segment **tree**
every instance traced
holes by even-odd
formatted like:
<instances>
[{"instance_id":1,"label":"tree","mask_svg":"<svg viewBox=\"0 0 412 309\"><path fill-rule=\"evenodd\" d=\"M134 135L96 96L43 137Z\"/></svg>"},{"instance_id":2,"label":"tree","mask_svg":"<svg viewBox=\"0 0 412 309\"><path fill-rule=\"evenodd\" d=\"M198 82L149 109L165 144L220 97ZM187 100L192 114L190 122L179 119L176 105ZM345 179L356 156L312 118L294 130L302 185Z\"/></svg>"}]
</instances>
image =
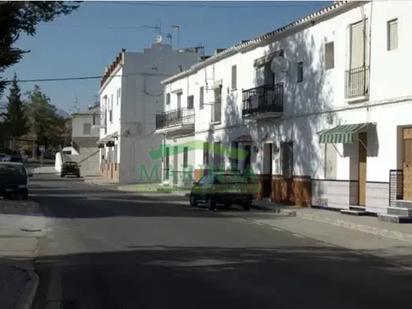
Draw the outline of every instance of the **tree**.
<instances>
[{"instance_id":1,"label":"tree","mask_svg":"<svg viewBox=\"0 0 412 309\"><path fill-rule=\"evenodd\" d=\"M30 122L30 129L32 138L37 140L38 144L51 148L56 147L64 143L65 119L57 114L55 105L50 104L50 99L43 93L38 85L35 85L34 89L28 93L28 107Z\"/></svg>"},{"instance_id":2,"label":"tree","mask_svg":"<svg viewBox=\"0 0 412 309\"><path fill-rule=\"evenodd\" d=\"M13 46L18 39L21 33L33 36L36 32L36 27L39 22L48 22L53 20L56 16L69 14L79 6L79 2L43 1L39 2L19 1L7 1L5 2L0 2L0 74L2 74L7 68L16 63L23 57L24 53L30 52ZM7 81L0 79L0 97L7 83Z\"/></svg>"},{"instance_id":3,"label":"tree","mask_svg":"<svg viewBox=\"0 0 412 309\"><path fill-rule=\"evenodd\" d=\"M17 77L15 73L13 81L10 88L10 93L8 97L8 102L6 107L6 111L3 116L4 116L4 120L3 127L4 125L4 130L9 137L20 137L28 132L27 118L25 114L25 107L21 97L20 89L17 82Z\"/></svg>"}]
</instances>

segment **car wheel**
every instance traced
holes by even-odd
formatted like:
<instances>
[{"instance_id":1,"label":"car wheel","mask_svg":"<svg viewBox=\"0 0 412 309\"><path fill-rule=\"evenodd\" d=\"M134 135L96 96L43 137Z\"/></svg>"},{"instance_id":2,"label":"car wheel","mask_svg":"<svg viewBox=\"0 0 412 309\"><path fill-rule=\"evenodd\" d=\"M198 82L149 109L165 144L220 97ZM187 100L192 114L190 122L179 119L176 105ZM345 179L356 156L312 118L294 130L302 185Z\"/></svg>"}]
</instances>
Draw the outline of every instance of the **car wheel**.
<instances>
[{"instance_id":1,"label":"car wheel","mask_svg":"<svg viewBox=\"0 0 412 309\"><path fill-rule=\"evenodd\" d=\"M3 198L8 200L12 199L12 194L8 193L5 193L3 197L5 197Z\"/></svg>"},{"instance_id":2,"label":"car wheel","mask_svg":"<svg viewBox=\"0 0 412 309\"><path fill-rule=\"evenodd\" d=\"M216 205L215 201L211 198L209 198L208 201L208 209L212 211L216 209Z\"/></svg>"},{"instance_id":3,"label":"car wheel","mask_svg":"<svg viewBox=\"0 0 412 309\"><path fill-rule=\"evenodd\" d=\"M66 175L63 174L61 174L60 177L62 178Z\"/></svg>"},{"instance_id":4,"label":"car wheel","mask_svg":"<svg viewBox=\"0 0 412 309\"><path fill-rule=\"evenodd\" d=\"M80 174L77 174L77 178L80 178Z\"/></svg>"},{"instance_id":5,"label":"car wheel","mask_svg":"<svg viewBox=\"0 0 412 309\"><path fill-rule=\"evenodd\" d=\"M251 207L251 203L249 202L247 202L242 205L244 209L245 210L249 211Z\"/></svg>"},{"instance_id":6,"label":"car wheel","mask_svg":"<svg viewBox=\"0 0 412 309\"><path fill-rule=\"evenodd\" d=\"M196 207L197 205L197 201L194 195L190 195L190 206L192 207Z\"/></svg>"},{"instance_id":7,"label":"car wheel","mask_svg":"<svg viewBox=\"0 0 412 309\"><path fill-rule=\"evenodd\" d=\"M19 192L15 194L14 198L17 200L26 200L28 199L28 195L27 193L23 193Z\"/></svg>"}]
</instances>

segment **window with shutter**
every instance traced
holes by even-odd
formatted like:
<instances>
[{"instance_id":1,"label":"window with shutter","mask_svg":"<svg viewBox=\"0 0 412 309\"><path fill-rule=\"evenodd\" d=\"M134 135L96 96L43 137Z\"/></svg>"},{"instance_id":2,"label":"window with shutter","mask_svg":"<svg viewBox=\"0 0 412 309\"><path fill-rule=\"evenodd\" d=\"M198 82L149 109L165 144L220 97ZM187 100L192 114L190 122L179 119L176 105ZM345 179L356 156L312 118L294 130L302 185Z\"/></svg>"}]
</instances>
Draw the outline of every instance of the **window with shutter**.
<instances>
[{"instance_id":1,"label":"window with shutter","mask_svg":"<svg viewBox=\"0 0 412 309\"><path fill-rule=\"evenodd\" d=\"M204 86L200 87L199 92L199 109L203 109L204 107L204 87L202 87Z\"/></svg>"},{"instance_id":2,"label":"window with shutter","mask_svg":"<svg viewBox=\"0 0 412 309\"><path fill-rule=\"evenodd\" d=\"M395 19L387 22L387 48L389 51L392 50L397 49L398 45L398 21L399 20Z\"/></svg>"},{"instance_id":3,"label":"window with shutter","mask_svg":"<svg viewBox=\"0 0 412 309\"><path fill-rule=\"evenodd\" d=\"M189 109L193 109L194 105L194 96L192 95L190 96L188 96L187 99L187 108Z\"/></svg>"},{"instance_id":4,"label":"window with shutter","mask_svg":"<svg viewBox=\"0 0 412 309\"><path fill-rule=\"evenodd\" d=\"M237 88L237 66L235 65L233 65L231 69L231 75L232 73L231 80L231 86L232 90L236 90Z\"/></svg>"},{"instance_id":5,"label":"window with shutter","mask_svg":"<svg viewBox=\"0 0 412 309\"><path fill-rule=\"evenodd\" d=\"M325 69L328 70L334 68L334 42L329 42L325 44Z\"/></svg>"}]
</instances>

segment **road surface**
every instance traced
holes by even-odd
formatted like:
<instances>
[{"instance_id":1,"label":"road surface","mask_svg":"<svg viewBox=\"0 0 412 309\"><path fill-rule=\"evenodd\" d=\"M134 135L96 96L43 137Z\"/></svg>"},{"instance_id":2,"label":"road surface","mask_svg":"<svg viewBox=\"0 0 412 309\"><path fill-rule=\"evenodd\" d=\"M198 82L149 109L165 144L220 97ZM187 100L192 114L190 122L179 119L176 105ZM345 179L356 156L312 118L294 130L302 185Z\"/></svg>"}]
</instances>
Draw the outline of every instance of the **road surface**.
<instances>
[{"instance_id":1,"label":"road surface","mask_svg":"<svg viewBox=\"0 0 412 309\"><path fill-rule=\"evenodd\" d=\"M383 259L340 248L294 234L250 223L253 217L272 216L275 221L277 215L258 211L226 210L210 212L205 209L189 208L188 203L180 198L162 197L144 197L136 194L111 191L103 187L89 185L78 179L61 179L54 176L35 176L32 181L32 197L40 203L40 215L47 217L47 236L40 242L39 255L35 262L35 269L40 277L40 285L33 309L56 308L111 308L238 308L411 308L412 275L410 271Z\"/></svg>"}]
</instances>

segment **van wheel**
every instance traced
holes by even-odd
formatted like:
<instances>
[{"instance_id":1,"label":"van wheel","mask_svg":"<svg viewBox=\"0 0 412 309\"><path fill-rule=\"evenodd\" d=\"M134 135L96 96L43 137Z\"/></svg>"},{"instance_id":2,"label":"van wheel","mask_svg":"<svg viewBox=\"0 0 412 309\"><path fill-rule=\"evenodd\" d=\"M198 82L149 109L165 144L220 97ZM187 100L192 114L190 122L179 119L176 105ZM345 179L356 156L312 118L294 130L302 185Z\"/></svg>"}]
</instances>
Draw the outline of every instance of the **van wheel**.
<instances>
[{"instance_id":1,"label":"van wheel","mask_svg":"<svg viewBox=\"0 0 412 309\"><path fill-rule=\"evenodd\" d=\"M212 211L216 209L216 205L215 200L214 202L212 198L209 198L208 203L208 208L211 212Z\"/></svg>"},{"instance_id":2,"label":"van wheel","mask_svg":"<svg viewBox=\"0 0 412 309\"><path fill-rule=\"evenodd\" d=\"M190 195L190 206L192 207L196 207L197 205L197 201L194 195Z\"/></svg>"},{"instance_id":3,"label":"van wheel","mask_svg":"<svg viewBox=\"0 0 412 309\"><path fill-rule=\"evenodd\" d=\"M250 202L246 202L248 203L245 203L242 205L244 209L245 210L249 211L251 207L251 203Z\"/></svg>"}]
</instances>

